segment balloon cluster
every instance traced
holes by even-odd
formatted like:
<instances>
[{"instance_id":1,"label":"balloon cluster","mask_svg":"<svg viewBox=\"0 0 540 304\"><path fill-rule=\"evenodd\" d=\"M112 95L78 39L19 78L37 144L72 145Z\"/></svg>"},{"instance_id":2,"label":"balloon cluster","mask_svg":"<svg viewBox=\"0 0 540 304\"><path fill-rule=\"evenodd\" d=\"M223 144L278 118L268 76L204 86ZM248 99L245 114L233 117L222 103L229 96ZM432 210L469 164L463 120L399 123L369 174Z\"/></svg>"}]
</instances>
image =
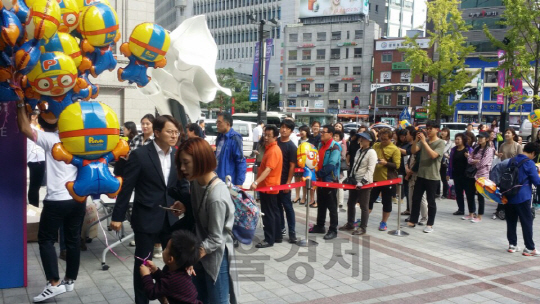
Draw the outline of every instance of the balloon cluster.
<instances>
[{"instance_id":1,"label":"balloon cluster","mask_svg":"<svg viewBox=\"0 0 540 304\"><path fill-rule=\"evenodd\" d=\"M54 147L53 156L57 160L75 165L78 169L77 179L67 183L66 187L75 199L82 202L89 195L106 194L114 198L120 189L122 180L111 175L107 166L108 162L121 156L125 156L129 150L126 142L119 139L119 125L116 114L107 106L98 102L86 102L97 97L99 93L99 86L92 83L88 76L96 78L106 70L113 71L118 64L112 48L120 39L119 22L115 11L106 0L0 0L0 102L25 101L28 110L39 109L41 117L49 124L58 123L61 142ZM165 56L170 44L169 33L157 24L144 23L137 26L127 42L122 45L121 52L129 58L130 64L118 70L118 79L143 87L151 80L146 74L148 67L158 68L166 66Z\"/></svg>"},{"instance_id":2,"label":"balloon cluster","mask_svg":"<svg viewBox=\"0 0 540 304\"><path fill-rule=\"evenodd\" d=\"M398 126L400 130L403 129L407 128L407 127L411 126L411 123L407 120L404 120L400 121Z\"/></svg>"}]
</instances>

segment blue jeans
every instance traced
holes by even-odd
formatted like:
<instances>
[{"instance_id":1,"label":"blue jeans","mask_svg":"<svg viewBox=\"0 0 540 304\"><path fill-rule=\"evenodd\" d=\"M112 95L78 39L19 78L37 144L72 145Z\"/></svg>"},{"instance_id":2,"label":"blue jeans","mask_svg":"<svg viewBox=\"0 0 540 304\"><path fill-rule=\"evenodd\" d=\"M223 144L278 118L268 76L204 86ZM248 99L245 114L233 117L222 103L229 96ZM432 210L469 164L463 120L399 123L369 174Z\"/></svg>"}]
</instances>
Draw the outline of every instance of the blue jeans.
<instances>
[{"instance_id":1,"label":"blue jeans","mask_svg":"<svg viewBox=\"0 0 540 304\"><path fill-rule=\"evenodd\" d=\"M206 304L228 304L230 301L229 289L232 288L229 272L228 251L225 249L222 262L215 283L212 278L204 269L204 268L200 262L195 266L196 276L191 277L198 293L198 300L199 300Z\"/></svg>"},{"instance_id":2,"label":"blue jeans","mask_svg":"<svg viewBox=\"0 0 540 304\"><path fill-rule=\"evenodd\" d=\"M288 229L289 234L295 233L295 213L292 205L291 196L291 190L287 193L280 191L277 197L278 205L280 212L280 226L282 230L285 229L285 217L283 213L285 213L287 219ZM281 237L277 237L278 239Z\"/></svg>"}]
</instances>

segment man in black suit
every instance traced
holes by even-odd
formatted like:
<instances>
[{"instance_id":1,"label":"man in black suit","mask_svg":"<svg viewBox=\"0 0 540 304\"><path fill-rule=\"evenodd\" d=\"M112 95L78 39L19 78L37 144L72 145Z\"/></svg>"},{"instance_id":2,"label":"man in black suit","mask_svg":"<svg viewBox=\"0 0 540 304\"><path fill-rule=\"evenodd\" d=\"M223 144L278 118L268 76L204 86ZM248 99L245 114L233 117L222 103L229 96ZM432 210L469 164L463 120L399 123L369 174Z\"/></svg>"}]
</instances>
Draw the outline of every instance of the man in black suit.
<instances>
[{"instance_id":1,"label":"man in black suit","mask_svg":"<svg viewBox=\"0 0 540 304\"><path fill-rule=\"evenodd\" d=\"M153 143L143 146L131 153L125 167L123 178L124 178L123 186L117 198L112 217L111 228L116 231L120 230L126 214L133 189L135 189L135 197L133 205L131 220L131 226L135 234L135 255L144 259L148 256L152 259L154 243L159 242L166 247L172 232L171 226L177 222L178 218L171 212L166 211L160 207L170 207L175 203L174 198L168 195L167 188L177 186L177 172L174 159L175 151L174 146L178 140L179 132L179 123L172 116L163 115L156 118L153 124L155 138ZM139 269L142 262L135 258L133 278L135 293L135 303L141 304L150 302L145 295ZM185 206L176 204L182 212L185 212Z\"/></svg>"}]
</instances>

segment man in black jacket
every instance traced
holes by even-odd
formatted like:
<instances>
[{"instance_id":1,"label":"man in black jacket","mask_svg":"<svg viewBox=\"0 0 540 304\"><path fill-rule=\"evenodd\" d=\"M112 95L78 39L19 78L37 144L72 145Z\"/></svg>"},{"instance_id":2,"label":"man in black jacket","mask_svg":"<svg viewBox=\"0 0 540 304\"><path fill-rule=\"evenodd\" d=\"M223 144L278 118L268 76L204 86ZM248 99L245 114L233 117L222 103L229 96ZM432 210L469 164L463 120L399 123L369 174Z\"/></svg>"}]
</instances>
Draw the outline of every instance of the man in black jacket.
<instances>
[{"instance_id":1,"label":"man in black jacket","mask_svg":"<svg viewBox=\"0 0 540 304\"><path fill-rule=\"evenodd\" d=\"M112 215L111 229L119 231L126 214L133 189L135 189L135 197L133 205L131 220L131 226L135 234L135 255L138 257L151 259L154 245L158 241L165 247L172 233L171 226L178 221L178 217L160 207L170 207L175 203L174 198L168 195L168 187L177 187L177 172L174 159L175 151L174 146L178 140L179 132L179 124L172 116L164 115L157 117L153 124L155 138L154 142L133 151L130 155L124 171L124 181L122 189L118 196ZM133 276L136 304L149 303L145 295L139 269L142 261L135 259ZM182 212L186 211L186 206L178 204L174 207L180 206Z\"/></svg>"}]
</instances>

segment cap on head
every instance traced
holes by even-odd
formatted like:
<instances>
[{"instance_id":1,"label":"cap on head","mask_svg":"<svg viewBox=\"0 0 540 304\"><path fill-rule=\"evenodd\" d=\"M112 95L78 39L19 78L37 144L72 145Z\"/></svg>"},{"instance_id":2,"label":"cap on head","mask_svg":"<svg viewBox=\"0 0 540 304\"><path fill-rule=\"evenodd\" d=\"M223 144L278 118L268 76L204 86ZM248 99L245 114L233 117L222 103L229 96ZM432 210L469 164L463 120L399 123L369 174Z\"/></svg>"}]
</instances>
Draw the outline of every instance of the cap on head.
<instances>
[{"instance_id":1,"label":"cap on head","mask_svg":"<svg viewBox=\"0 0 540 304\"><path fill-rule=\"evenodd\" d=\"M372 138L370 134L366 132L361 133L358 134L356 134L362 138L366 139L371 142L372 140Z\"/></svg>"}]
</instances>

